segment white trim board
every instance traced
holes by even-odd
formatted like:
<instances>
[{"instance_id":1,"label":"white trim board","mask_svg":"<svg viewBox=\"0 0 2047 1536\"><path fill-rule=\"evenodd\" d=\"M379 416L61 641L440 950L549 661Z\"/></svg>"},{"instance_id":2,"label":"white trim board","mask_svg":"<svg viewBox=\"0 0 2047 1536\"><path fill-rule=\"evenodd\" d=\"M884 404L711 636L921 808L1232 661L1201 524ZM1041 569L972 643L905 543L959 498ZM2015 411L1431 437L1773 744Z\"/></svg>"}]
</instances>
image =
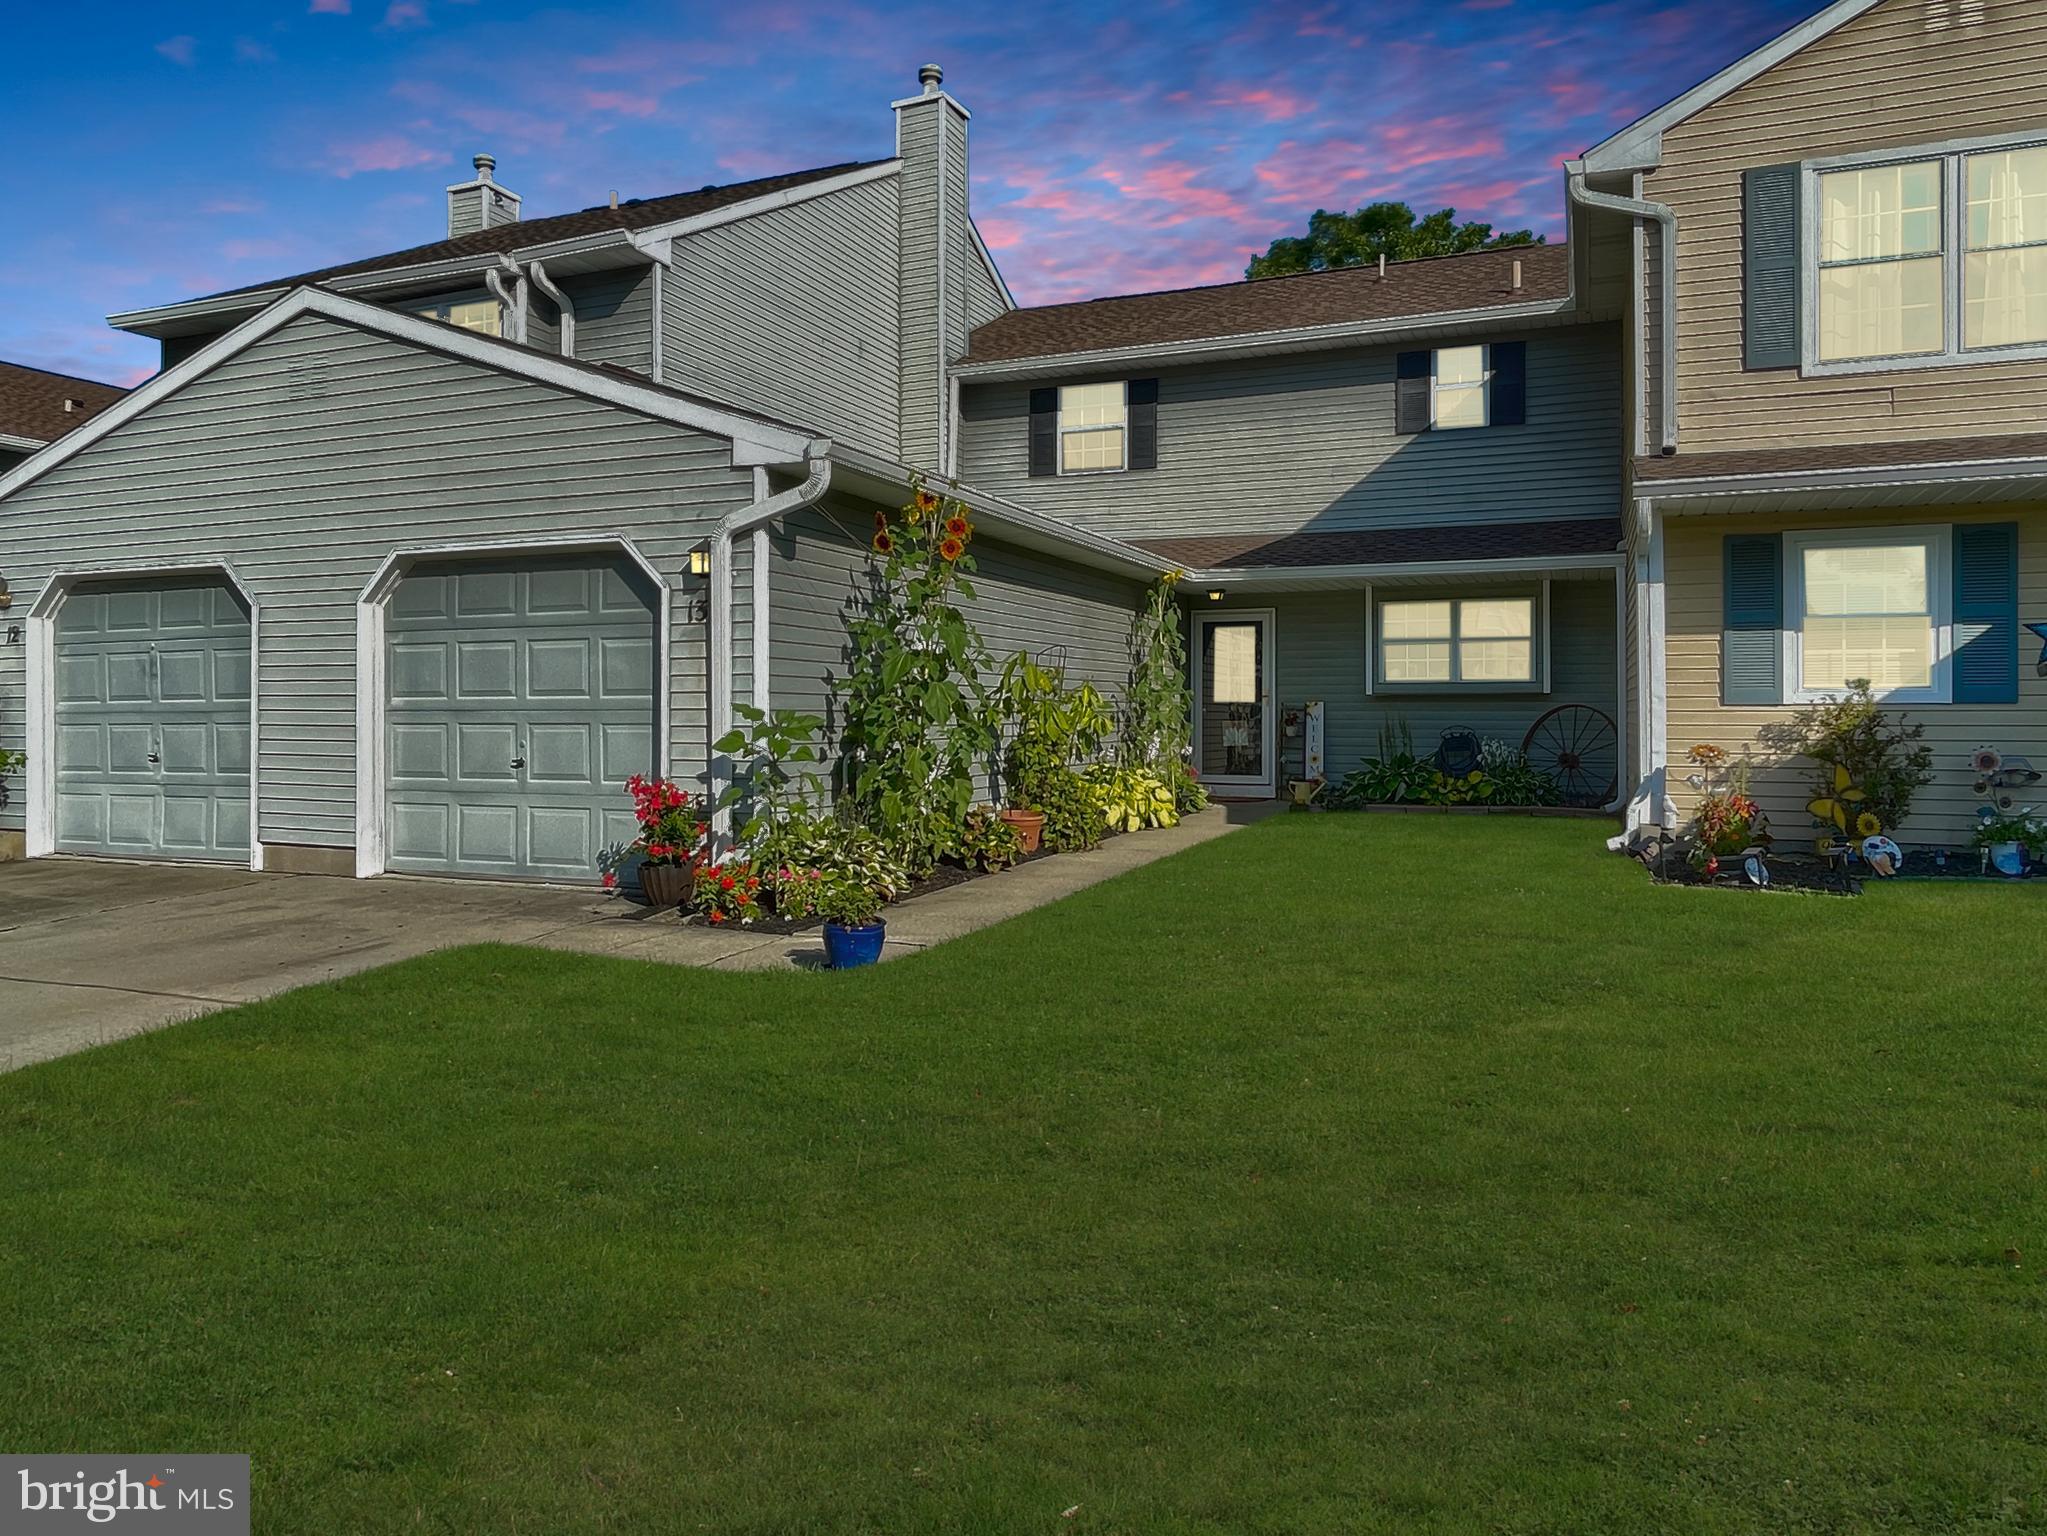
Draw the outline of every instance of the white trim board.
<instances>
[{"instance_id":1,"label":"white trim board","mask_svg":"<svg viewBox=\"0 0 2047 1536\"><path fill-rule=\"evenodd\" d=\"M265 866L261 835L261 719L260 715L261 605L253 590L225 556L190 561L117 563L91 567L64 567L52 572L27 612L25 721L29 750L25 773L27 857L48 857L56 852L55 781L56 707L55 678L55 624L57 611L71 588L83 582L211 575L224 579L250 609L249 869L259 872Z\"/></svg>"},{"instance_id":2,"label":"white trim board","mask_svg":"<svg viewBox=\"0 0 2047 1536\"><path fill-rule=\"evenodd\" d=\"M316 288L300 288L142 385L0 479L0 499L15 492L300 316L313 315L715 436L732 442L735 462L795 463L828 451L829 441L747 414L687 398L632 378Z\"/></svg>"},{"instance_id":3,"label":"white trim board","mask_svg":"<svg viewBox=\"0 0 2047 1536\"><path fill-rule=\"evenodd\" d=\"M388 844L385 809L388 768L385 723L388 706L386 627L387 598L419 561L510 555L623 553L641 570L658 592L656 648L656 771L663 778L670 775L672 760L671 686L675 584L665 577L631 538L619 532L582 537L537 537L404 547L387 554L356 598L356 701L355 876L364 879L384 874L388 865Z\"/></svg>"}]
</instances>

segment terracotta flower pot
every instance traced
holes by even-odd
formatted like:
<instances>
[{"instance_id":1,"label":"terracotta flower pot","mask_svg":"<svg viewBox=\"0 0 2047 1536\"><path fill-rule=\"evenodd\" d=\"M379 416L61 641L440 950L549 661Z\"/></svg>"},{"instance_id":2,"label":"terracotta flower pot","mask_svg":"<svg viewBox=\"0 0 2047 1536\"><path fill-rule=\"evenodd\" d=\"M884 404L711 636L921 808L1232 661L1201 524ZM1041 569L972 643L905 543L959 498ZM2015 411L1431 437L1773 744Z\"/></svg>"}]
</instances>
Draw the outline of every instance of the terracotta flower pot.
<instances>
[{"instance_id":1,"label":"terracotta flower pot","mask_svg":"<svg viewBox=\"0 0 2047 1536\"><path fill-rule=\"evenodd\" d=\"M1002 810L999 814L999 820L1013 829L1017 834L1022 852L1027 855L1035 853L1039 850L1046 818L1042 812L1011 808Z\"/></svg>"},{"instance_id":2,"label":"terracotta flower pot","mask_svg":"<svg viewBox=\"0 0 2047 1536\"><path fill-rule=\"evenodd\" d=\"M663 909L672 909L680 906L690 888L690 871L680 864L663 864L643 863L638 870L638 878L643 892L650 905Z\"/></svg>"}]
</instances>

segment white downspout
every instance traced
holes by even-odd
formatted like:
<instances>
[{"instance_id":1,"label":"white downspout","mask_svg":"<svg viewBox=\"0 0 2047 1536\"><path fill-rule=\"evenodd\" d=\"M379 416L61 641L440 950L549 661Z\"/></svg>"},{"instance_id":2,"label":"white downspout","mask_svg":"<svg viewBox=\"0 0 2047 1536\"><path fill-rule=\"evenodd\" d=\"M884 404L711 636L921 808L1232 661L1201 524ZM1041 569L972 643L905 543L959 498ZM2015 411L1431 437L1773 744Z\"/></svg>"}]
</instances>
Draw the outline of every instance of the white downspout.
<instances>
[{"instance_id":1,"label":"white downspout","mask_svg":"<svg viewBox=\"0 0 2047 1536\"><path fill-rule=\"evenodd\" d=\"M1660 234L1660 297L1659 454L1666 456L1674 454L1678 448L1677 305L1677 224L1675 211L1665 204L1595 191L1586 186L1582 160L1566 162L1568 196L1572 202L1655 222Z\"/></svg>"},{"instance_id":2,"label":"white downspout","mask_svg":"<svg viewBox=\"0 0 2047 1536\"><path fill-rule=\"evenodd\" d=\"M732 728L733 712L732 578L731 559L736 534L764 526L822 497L831 482L830 440L816 439L805 446L806 478L795 487L732 511L717 524L710 538L710 589L708 619L710 632L707 767L708 788L714 802L730 777L714 746ZM729 835L731 816L728 808L714 813L714 833L721 839ZM755 591L760 591L760 578L756 572Z\"/></svg>"},{"instance_id":3,"label":"white downspout","mask_svg":"<svg viewBox=\"0 0 2047 1536\"><path fill-rule=\"evenodd\" d=\"M527 280L525 272L510 256L501 254L498 259L501 266L485 269L484 276L485 285L500 302L507 320L507 340L523 343L526 337L527 325ZM514 285L509 292L506 286L507 275Z\"/></svg>"},{"instance_id":4,"label":"white downspout","mask_svg":"<svg viewBox=\"0 0 2047 1536\"><path fill-rule=\"evenodd\" d=\"M573 303L548 272L541 261L535 260L529 264L527 271L535 287L557 305L560 317L559 332L559 349L561 357L575 357L575 339L576 317Z\"/></svg>"}]
</instances>

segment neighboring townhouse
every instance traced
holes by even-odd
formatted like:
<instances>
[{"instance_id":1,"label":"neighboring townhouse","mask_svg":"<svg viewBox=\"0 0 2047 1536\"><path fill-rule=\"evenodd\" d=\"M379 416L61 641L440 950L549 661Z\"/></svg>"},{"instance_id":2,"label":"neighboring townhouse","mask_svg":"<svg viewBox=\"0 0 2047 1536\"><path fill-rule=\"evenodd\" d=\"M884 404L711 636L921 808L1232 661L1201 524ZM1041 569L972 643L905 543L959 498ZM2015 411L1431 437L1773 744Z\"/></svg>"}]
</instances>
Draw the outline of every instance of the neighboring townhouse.
<instances>
[{"instance_id":1,"label":"neighboring townhouse","mask_svg":"<svg viewBox=\"0 0 2047 1536\"><path fill-rule=\"evenodd\" d=\"M22 850L208 859L282 870L595 879L599 851L628 835L622 780L649 770L703 783L736 701L818 704L844 654L843 610L861 594L874 509L904 500L913 465L940 468L954 455L945 363L965 350L968 331L1011 306L966 209L968 116L927 66L917 94L894 103L894 157L532 220L485 156L450 193L447 239L253 288L116 316L114 324L164 343L165 371L76 433L0 476L0 546L25 632L0 651L0 744L28 749L25 791L0 808L0 839ZM1061 637L1077 677L1120 688L1131 615L1163 558L991 496L969 493L978 524L976 618L997 645Z\"/></svg>"},{"instance_id":2,"label":"neighboring townhouse","mask_svg":"<svg viewBox=\"0 0 2047 1536\"><path fill-rule=\"evenodd\" d=\"M121 398L125 391L116 386L0 360L0 473L11 469L33 453L83 424L99 411Z\"/></svg>"},{"instance_id":3,"label":"neighboring townhouse","mask_svg":"<svg viewBox=\"0 0 2047 1536\"><path fill-rule=\"evenodd\" d=\"M1628 330L1634 423L1628 531L1636 571L1629 616L1641 786L1629 813L1632 824L1680 824L1697 802L1684 755L1702 741L1753 756L1760 798L1783 839L1803 839L1810 769L1774 733L1799 705L1862 678L1926 728L1937 771L1898 836L1911 843L1966 843L1978 804L1971 750L1985 744L2047 768L2047 682L2029 626L2047 620L2047 8L2033 0L1842 0L1601 144L1568 169L1580 225L1622 220L1636 246Z\"/></svg>"},{"instance_id":4,"label":"neighboring townhouse","mask_svg":"<svg viewBox=\"0 0 2047 1536\"><path fill-rule=\"evenodd\" d=\"M1600 244L1540 246L1014 311L979 328L959 366L962 478L1084 528L1130 540L1188 570L1198 771L1219 794L1270 795L1307 765L1306 705L1322 705L1325 768L1336 778L1386 741L1409 739L1426 756L1451 732L1531 746L1558 766L1578 804L1607 806L1620 791L1626 714L1621 673L1623 403L1618 319L1626 304L1627 244L1618 230Z\"/></svg>"}]
</instances>

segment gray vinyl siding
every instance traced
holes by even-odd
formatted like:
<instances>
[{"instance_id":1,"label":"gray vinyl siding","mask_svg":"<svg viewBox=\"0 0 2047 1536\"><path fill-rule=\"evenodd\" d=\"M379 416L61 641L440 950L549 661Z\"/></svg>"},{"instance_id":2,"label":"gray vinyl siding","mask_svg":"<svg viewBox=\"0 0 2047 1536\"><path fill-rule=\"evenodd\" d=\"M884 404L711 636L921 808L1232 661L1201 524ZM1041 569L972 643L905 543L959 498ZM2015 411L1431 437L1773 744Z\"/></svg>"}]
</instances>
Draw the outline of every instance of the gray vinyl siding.
<instances>
[{"instance_id":1,"label":"gray vinyl siding","mask_svg":"<svg viewBox=\"0 0 2047 1536\"><path fill-rule=\"evenodd\" d=\"M978 568L970 579L977 595L963 606L985 640L998 666L1019 649L1063 667L1070 682L1089 681L1115 700L1128 688L1130 627L1145 590L1139 583L977 536L972 549ZM818 712L836 727L833 680L843 675L847 653L846 617L866 591L872 509L849 501L831 501L824 510L798 513L773 532L769 653L775 705Z\"/></svg>"},{"instance_id":2,"label":"gray vinyl siding","mask_svg":"<svg viewBox=\"0 0 2047 1536\"><path fill-rule=\"evenodd\" d=\"M688 552L724 513L753 499L751 472L731 468L729 443L309 315L260 342L0 503L1 553L20 613L28 610L52 571L227 560L258 603L259 829L264 842L348 847L354 842L357 595L394 548L623 534L660 569L674 593L668 647L671 763L679 778L700 774L705 760L703 582L687 576ZM0 647L0 745L23 748L24 646ZM20 800L0 812L0 827L22 827Z\"/></svg>"},{"instance_id":3,"label":"gray vinyl siding","mask_svg":"<svg viewBox=\"0 0 2047 1536\"><path fill-rule=\"evenodd\" d=\"M1362 591L1251 596L1198 606L1197 613L1213 614L1240 608L1274 611L1275 691L1281 709L1320 699L1324 704L1326 762L1331 780L1338 780L1379 749L1381 726L1403 720L1411 732L1416 755L1432 754L1446 730L1467 729L1519 745L1537 717L1559 704L1590 703L1619 720L1613 581L1605 572L1595 579L1552 582L1548 634L1551 686L1547 694L1411 693L1368 695L1368 594ZM1526 584L1384 589L1370 600L1482 595L1488 591L1528 591Z\"/></svg>"},{"instance_id":4,"label":"gray vinyl siding","mask_svg":"<svg viewBox=\"0 0 2047 1536\"><path fill-rule=\"evenodd\" d=\"M559 285L572 297L577 312L576 355L582 361L616 364L650 377L653 373L653 268L642 265L558 278Z\"/></svg>"},{"instance_id":5,"label":"gray vinyl siding","mask_svg":"<svg viewBox=\"0 0 2047 1536\"><path fill-rule=\"evenodd\" d=\"M900 189L899 346L900 458L911 465L937 468L940 377L939 291L937 282L940 179L934 165L939 152L943 105L910 107L899 112L900 154L904 163Z\"/></svg>"},{"instance_id":6,"label":"gray vinyl siding","mask_svg":"<svg viewBox=\"0 0 2047 1536\"><path fill-rule=\"evenodd\" d=\"M1012 307L996 277L974 247L969 233L964 289L964 305L969 330L986 324L1008 312Z\"/></svg>"},{"instance_id":7,"label":"gray vinyl siding","mask_svg":"<svg viewBox=\"0 0 2047 1536\"><path fill-rule=\"evenodd\" d=\"M1137 538L1252 532L1329 531L1395 526L1613 517L1620 508L1623 405L1615 327L1599 325L1528 332L1526 425L1399 436L1394 430L1395 347L1137 371L1160 379L1158 470L1032 479L1028 473L1028 397L1031 386L1088 381L1073 376L968 385L963 391L962 479L1096 531ZM1504 333L1488 341L1525 339Z\"/></svg>"},{"instance_id":8,"label":"gray vinyl siding","mask_svg":"<svg viewBox=\"0 0 2047 1536\"><path fill-rule=\"evenodd\" d=\"M675 245L674 267L664 280L664 379L671 384L804 426L893 458L899 453L899 391L896 179L890 177L685 237Z\"/></svg>"}]
</instances>

